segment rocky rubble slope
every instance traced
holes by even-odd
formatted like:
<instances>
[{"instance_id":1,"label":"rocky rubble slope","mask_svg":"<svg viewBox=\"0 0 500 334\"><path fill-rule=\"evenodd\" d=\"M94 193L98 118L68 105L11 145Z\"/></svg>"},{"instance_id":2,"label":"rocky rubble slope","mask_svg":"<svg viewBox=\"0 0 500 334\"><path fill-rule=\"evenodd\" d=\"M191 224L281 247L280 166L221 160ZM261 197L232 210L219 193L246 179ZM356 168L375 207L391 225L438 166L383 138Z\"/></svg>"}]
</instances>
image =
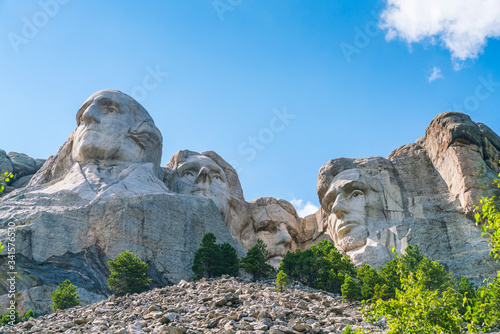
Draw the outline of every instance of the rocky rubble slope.
<instances>
[{"instance_id":1,"label":"rocky rubble slope","mask_svg":"<svg viewBox=\"0 0 500 334\"><path fill-rule=\"evenodd\" d=\"M354 328L358 326L371 329L371 333L386 333L385 321L374 325L362 321L359 303L344 302L340 296L315 290L296 284L284 292L276 292L272 281L254 283L238 278L223 278L223 279L193 282L182 281L177 285L156 289L140 294L129 295L122 297L111 296L106 300L83 307L77 307L23 322L13 327L3 329L3 333L65 333L69 334L98 333L126 334L155 333L228 333L273 333L277 334L308 333L340 333L348 324Z\"/></svg>"}]
</instances>

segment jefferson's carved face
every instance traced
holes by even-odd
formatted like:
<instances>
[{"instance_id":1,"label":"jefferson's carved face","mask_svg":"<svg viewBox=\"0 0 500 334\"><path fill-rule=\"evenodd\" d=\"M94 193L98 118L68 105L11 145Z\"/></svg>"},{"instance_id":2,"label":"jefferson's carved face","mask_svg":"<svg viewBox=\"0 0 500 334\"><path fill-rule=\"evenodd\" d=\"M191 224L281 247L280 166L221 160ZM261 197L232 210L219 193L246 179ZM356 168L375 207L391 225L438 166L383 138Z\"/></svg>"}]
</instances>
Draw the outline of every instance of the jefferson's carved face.
<instances>
[{"instance_id":1,"label":"jefferson's carved face","mask_svg":"<svg viewBox=\"0 0 500 334\"><path fill-rule=\"evenodd\" d=\"M299 229L297 219L278 204L272 204L261 208L254 222L254 229L257 235L256 237L262 239L266 245L270 255L268 259L271 265L277 267L287 252L295 250L296 246L295 241L297 237Z\"/></svg>"},{"instance_id":2,"label":"jefferson's carved face","mask_svg":"<svg viewBox=\"0 0 500 334\"><path fill-rule=\"evenodd\" d=\"M129 97L122 93L117 92L103 91L95 94L90 97L79 110L77 117L78 126L75 132L74 140L72 150L72 155L73 161L139 161L143 149L128 135L129 130L134 126L134 119L130 106L133 100Z\"/></svg>"},{"instance_id":3,"label":"jefferson's carved face","mask_svg":"<svg viewBox=\"0 0 500 334\"><path fill-rule=\"evenodd\" d=\"M222 214L226 217L228 208L229 194L229 188L225 173L221 167L214 161L210 158L202 155L194 155L190 157L175 170L174 191L179 193L196 195L212 199Z\"/></svg>"},{"instance_id":4,"label":"jefferson's carved face","mask_svg":"<svg viewBox=\"0 0 500 334\"><path fill-rule=\"evenodd\" d=\"M366 243L366 239L368 235L366 223L366 212L367 198L366 194L368 187L363 180L362 174L360 169L350 169L342 172L335 176L331 183L329 188L324 197L322 205L327 211L329 215L328 220L328 226L331 237L336 241L337 245L347 251L361 247Z\"/></svg>"}]
</instances>

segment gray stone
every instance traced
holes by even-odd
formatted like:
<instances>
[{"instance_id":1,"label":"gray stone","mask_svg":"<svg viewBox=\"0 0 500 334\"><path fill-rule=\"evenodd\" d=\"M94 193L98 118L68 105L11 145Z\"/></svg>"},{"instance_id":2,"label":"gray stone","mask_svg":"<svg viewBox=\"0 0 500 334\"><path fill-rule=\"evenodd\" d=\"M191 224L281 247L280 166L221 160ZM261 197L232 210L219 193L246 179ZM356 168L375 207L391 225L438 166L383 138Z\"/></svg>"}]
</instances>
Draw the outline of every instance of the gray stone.
<instances>
[{"instance_id":1,"label":"gray stone","mask_svg":"<svg viewBox=\"0 0 500 334\"><path fill-rule=\"evenodd\" d=\"M427 128L425 136L416 143L403 146L393 151L387 159L376 157L360 159L332 159L320 169L317 187L322 213L316 215L318 225L327 225L326 232L338 248L346 252L356 264L367 263L376 268L393 258L392 248L401 254L408 245L417 245L421 251L442 264L457 276L466 276L476 284L482 284L485 277L494 276L499 267L489 255L490 247L473 220L473 209L481 197L499 194L491 184L497 176L499 138L491 129L473 122L467 115L456 113L444 113L437 116Z\"/></svg>"},{"instance_id":2,"label":"gray stone","mask_svg":"<svg viewBox=\"0 0 500 334\"><path fill-rule=\"evenodd\" d=\"M21 153L14 152L10 152L8 155L12 163L14 169L13 173L16 175L16 179L26 175L33 175L36 171L36 163L34 159L25 154Z\"/></svg>"}]
</instances>

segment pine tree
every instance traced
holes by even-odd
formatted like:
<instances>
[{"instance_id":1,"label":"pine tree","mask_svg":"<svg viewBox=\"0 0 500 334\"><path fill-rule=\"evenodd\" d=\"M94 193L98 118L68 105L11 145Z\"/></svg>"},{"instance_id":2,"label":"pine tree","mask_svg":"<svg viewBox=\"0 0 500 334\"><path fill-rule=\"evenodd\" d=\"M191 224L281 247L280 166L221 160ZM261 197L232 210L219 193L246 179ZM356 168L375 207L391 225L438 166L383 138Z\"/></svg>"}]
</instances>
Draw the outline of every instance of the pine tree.
<instances>
[{"instance_id":1,"label":"pine tree","mask_svg":"<svg viewBox=\"0 0 500 334\"><path fill-rule=\"evenodd\" d=\"M78 301L79 295L77 292L77 287L70 282L69 280L65 280L63 283L59 284L57 289L52 293L52 300L53 302L52 307L54 311L61 309L65 309L73 307L78 305L81 303Z\"/></svg>"},{"instance_id":2,"label":"pine tree","mask_svg":"<svg viewBox=\"0 0 500 334\"><path fill-rule=\"evenodd\" d=\"M127 293L140 293L146 291L149 287L151 280L147 275L148 264L140 260L137 254L128 251L118 254L116 258L108 261L111 273L108 279L108 285L113 292L118 295L123 295Z\"/></svg>"},{"instance_id":3,"label":"pine tree","mask_svg":"<svg viewBox=\"0 0 500 334\"><path fill-rule=\"evenodd\" d=\"M241 259L241 266L247 273L252 274L254 282L255 281L262 278L266 278L276 270L269 264L267 260L269 253L266 248L267 248L263 241L259 238L255 246L250 249L245 257Z\"/></svg>"},{"instance_id":4,"label":"pine tree","mask_svg":"<svg viewBox=\"0 0 500 334\"><path fill-rule=\"evenodd\" d=\"M361 292L357 283L352 277L346 274L345 277L344 283L341 287L342 296L344 300L355 300L359 298L361 294Z\"/></svg>"},{"instance_id":5,"label":"pine tree","mask_svg":"<svg viewBox=\"0 0 500 334\"><path fill-rule=\"evenodd\" d=\"M238 276L240 264L236 249L228 243L223 243L220 247L222 255L223 269L223 274L226 274L230 276Z\"/></svg>"},{"instance_id":6,"label":"pine tree","mask_svg":"<svg viewBox=\"0 0 500 334\"><path fill-rule=\"evenodd\" d=\"M206 233L203 238L200 247L196 252L194 258L192 269L195 275L195 278L198 279L203 277L212 278L216 277L221 276L224 271L223 260L223 255L220 246L216 244L216 236L212 233Z\"/></svg>"},{"instance_id":7,"label":"pine tree","mask_svg":"<svg viewBox=\"0 0 500 334\"><path fill-rule=\"evenodd\" d=\"M283 270L281 270L277 275L275 283L276 285L276 290L278 290L281 292L282 292L287 289L290 283L290 281L286 273L285 274Z\"/></svg>"}]
</instances>

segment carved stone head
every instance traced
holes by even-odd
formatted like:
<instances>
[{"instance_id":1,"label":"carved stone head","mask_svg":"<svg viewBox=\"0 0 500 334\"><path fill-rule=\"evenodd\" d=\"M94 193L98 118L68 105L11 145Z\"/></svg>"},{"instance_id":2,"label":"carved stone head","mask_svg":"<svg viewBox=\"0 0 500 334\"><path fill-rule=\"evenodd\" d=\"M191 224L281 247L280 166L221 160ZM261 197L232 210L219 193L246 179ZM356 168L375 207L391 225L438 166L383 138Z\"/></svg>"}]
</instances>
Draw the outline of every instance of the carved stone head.
<instances>
[{"instance_id":1,"label":"carved stone head","mask_svg":"<svg viewBox=\"0 0 500 334\"><path fill-rule=\"evenodd\" d=\"M327 232L338 247L347 252L364 246L367 242L369 235L378 230L388 227L390 222L403 220L403 207L401 191L400 187L395 176L395 171L390 161L383 158L375 157L363 159L347 159L343 158L331 160L320 169L317 189L320 202L328 220L328 227Z\"/></svg>"},{"instance_id":2,"label":"carved stone head","mask_svg":"<svg viewBox=\"0 0 500 334\"><path fill-rule=\"evenodd\" d=\"M87 99L78 111L76 117L77 127L56 155L49 158L46 163L31 180L29 186L37 186L53 182L64 178L73 165L77 162L82 165L109 166L115 166L126 167L135 163L152 163L155 176L161 179L162 177L160 166L162 150L162 136L148 112L136 101L128 95L116 90L103 90L95 93Z\"/></svg>"},{"instance_id":3,"label":"carved stone head","mask_svg":"<svg viewBox=\"0 0 500 334\"><path fill-rule=\"evenodd\" d=\"M246 218L246 202L244 201L243 192L236 172L232 166L230 165L215 152L211 151L199 153L187 150L183 150L176 153L165 167L167 176L165 181L167 185L172 191L183 194L187 194L205 197L210 199L214 202L226 221L234 237L238 235Z\"/></svg>"},{"instance_id":4,"label":"carved stone head","mask_svg":"<svg viewBox=\"0 0 500 334\"><path fill-rule=\"evenodd\" d=\"M267 197L263 197L250 202L250 228L247 232L247 238L245 246L249 248L255 244L258 238L262 239L266 245L270 254L268 259L271 265L278 267L280 262L289 250L294 251L297 247L297 239L299 235L300 228L299 224L300 220L293 206L288 201Z\"/></svg>"},{"instance_id":5,"label":"carved stone head","mask_svg":"<svg viewBox=\"0 0 500 334\"><path fill-rule=\"evenodd\" d=\"M151 162L159 166L161 157L162 139L161 135L147 111L135 100L122 92L110 90L102 90L89 97L78 111L76 117L78 126L74 133L72 148L72 160L84 163L102 163L107 164L117 162Z\"/></svg>"}]
</instances>

